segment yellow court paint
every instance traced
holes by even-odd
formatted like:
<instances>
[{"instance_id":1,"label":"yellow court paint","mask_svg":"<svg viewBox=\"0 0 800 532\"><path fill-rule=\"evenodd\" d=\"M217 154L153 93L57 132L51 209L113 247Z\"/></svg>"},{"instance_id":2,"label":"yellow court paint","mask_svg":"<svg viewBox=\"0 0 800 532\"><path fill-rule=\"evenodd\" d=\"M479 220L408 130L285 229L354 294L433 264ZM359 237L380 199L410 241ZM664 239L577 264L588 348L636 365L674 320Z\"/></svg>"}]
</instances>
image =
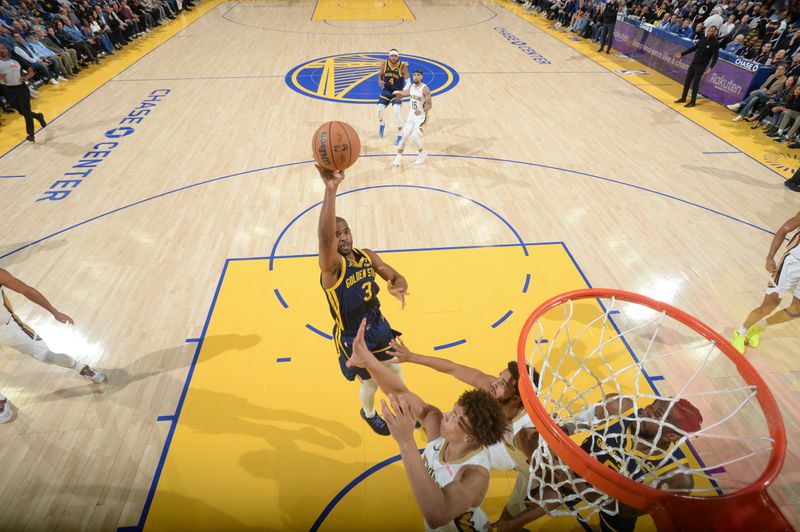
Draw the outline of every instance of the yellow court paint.
<instances>
[{"instance_id":1,"label":"yellow court paint","mask_svg":"<svg viewBox=\"0 0 800 532\"><path fill-rule=\"evenodd\" d=\"M615 53L607 54L597 52L597 45L589 40L570 41L571 33L556 30L551 22L545 17L538 16L514 2L506 0L494 0L499 4L570 47L590 58L608 70L644 70L649 73L645 75L625 75L620 77L669 106L679 113L712 133L786 178L791 177L800 165L800 150L789 149L786 144L776 143L764 135L761 129L751 130L745 121L735 123L731 120L735 115L722 105L707 99L699 99L697 107L687 109L681 104L672 103L680 96L682 84L628 57L617 57ZM741 155L728 155L736 157Z\"/></svg>"},{"instance_id":2,"label":"yellow court paint","mask_svg":"<svg viewBox=\"0 0 800 532\"><path fill-rule=\"evenodd\" d=\"M403 0L318 0L312 19L316 21L329 20L413 20L415 17Z\"/></svg>"},{"instance_id":3,"label":"yellow court paint","mask_svg":"<svg viewBox=\"0 0 800 532\"><path fill-rule=\"evenodd\" d=\"M47 84L39 88L40 97L30 102L34 112L42 112L48 122L53 120L116 76L199 18L219 5L224 0L206 0L188 13L184 12L175 19L162 25L136 40L111 56L106 56L100 65L91 65L82 71L73 79L55 86ZM17 113L13 115L3 115L3 124L0 128L0 154L4 154L24 140L26 135L24 119Z\"/></svg>"},{"instance_id":4,"label":"yellow court paint","mask_svg":"<svg viewBox=\"0 0 800 532\"><path fill-rule=\"evenodd\" d=\"M221 530L247 528L267 530L309 530L317 521L321 530L420 530L422 521L400 463L378 465L398 453L393 439L374 435L359 417L358 385L342 378L331 341L307 329L307 324L329 333L332 322L319 281L316 256L278 259L270 272L267 259L229 261L145 526L149 530ZM497 375L515 355L516 341L522 324L536 304L557 293L587 286L562 244L530 245L527 257L519 246L382 253L382 257L409 278L410 294L405 311L384 289L380 295L385 314L413 350L450 358ZM465 386L451 378L415 365L403 367L408 387L444 410L449 410ZM513 485L513 473L494 473L491 489L484 507L492 518L497 518ZM360 476L365 477L332 506L322 522L319 516L343 488ZM435 352L434 347L462 339L467 343ZM577 526L575 519L559 519L568 529ZM510 309L513 313L502 323L496 324ZM284 307L275 293L276 288L288 307ZM527 274L532 275L524 293ZM425 445L421 432L417 443Z\"/></svg>"}]
</instances>

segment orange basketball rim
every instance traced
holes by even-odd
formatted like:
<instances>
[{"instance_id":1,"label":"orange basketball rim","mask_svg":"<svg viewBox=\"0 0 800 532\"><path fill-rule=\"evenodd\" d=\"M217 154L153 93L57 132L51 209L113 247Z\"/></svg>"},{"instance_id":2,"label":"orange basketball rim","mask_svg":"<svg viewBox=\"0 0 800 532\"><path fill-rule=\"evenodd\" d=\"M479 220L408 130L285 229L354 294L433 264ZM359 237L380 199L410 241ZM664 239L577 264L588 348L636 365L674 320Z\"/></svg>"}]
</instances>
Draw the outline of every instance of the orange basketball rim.
<instances>
[{"instance_id":1,"label":"orange basketball rim","mask_svg":"<svg viewBox=\"0 0 800 532\"><path fill-rule=\"evenodd\" d=\"M646 306L685 325L716 345L735 365L744 381L757 390L757 400L765 416L773 443L766 469L748 486L732 493L711 497L699 497L666 492L641 484L618 473L591 457L566 434L550 416L538 398L530 378L519 380L520 392L526 409L540 434L560 460L596 488L625 504L651 514L659 530L706 531L754 530L765 531L792 530L791 526L766 491L781 469L786 453L786 433L778 406L764 381L753 366L724 338L701 321L685 312L672 306L635 293L614 289L593 288L572 291L553 297L539 306L528 318L520 334L517 354L520 367L525 367L527 358L526 345L532 326L548 311L566 302L588 299L610 298Z\"/></svg>"}]
</instances>

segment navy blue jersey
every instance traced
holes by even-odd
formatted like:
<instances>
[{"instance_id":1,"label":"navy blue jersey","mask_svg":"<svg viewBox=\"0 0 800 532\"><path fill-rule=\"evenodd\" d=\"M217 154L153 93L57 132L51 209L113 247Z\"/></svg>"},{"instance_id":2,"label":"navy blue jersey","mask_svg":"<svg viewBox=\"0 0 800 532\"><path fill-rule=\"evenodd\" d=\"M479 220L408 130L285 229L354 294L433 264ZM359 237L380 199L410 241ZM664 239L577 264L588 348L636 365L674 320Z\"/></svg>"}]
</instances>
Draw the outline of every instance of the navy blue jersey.
<instances>
[{"instance_id":1,"label":"navy blue jersey","mask_svg":"<svg viewBox=\"0 0 800 532\"><path fill-rule=\"evenodd\" d=\"M399 60L394 68L388 60L385 63L383 70L384 91L388 91L403 90L405 81L402 74L402 73L404 63Z\"/></svg>"},{"instance_id":2,"label":"navy blue jersey","mask_svg":"<svg viewBox=\"0 0 800 532\"><path fill-rule=\"evenodd\" d=\"M636 437L636 430L637 424L633 408L618 418L609 421L605 426L601 425L595 429L592 435L586 438L581 446L587 453L593 453L596 459L605 465L617 471L624 467L628 471L625 476L641 482L648 482L667 473L677 467L679 463L688 464L686 457L681 449L671 449L665 452L655 448L649 452L644 452L633 448ZM665 459L668 454L669 458Z\"/></svg>"},{"instance_id":3,"label":"navy blue jersey","mask_svg":"<svg viewBox=\"0 0 800 532\"><path fill-rule=\"evenodd\" d=\"M376 281L376 274L369 256L361 250L354 248L355 261L341 256L340 274L334 286L324 289L334 323L332 335L339 358L340 368L344 376L349 380L354 380L357 375L363 380L372 378L365 368L347 368L346 363L351 356L353 343L362 319L367 318L367 325L364 336L367 347L379 360L384 361L393 358L387 352L390 348L389 342L401 334L391 328L387 320L380 312L380 305L377 295L380 289Z\"/></svg>"},{"instance_id":4,"label":"navy blue jersey","mask_svg":"<svg viewBox=\"0 0 800 532\"><path fill-rule=\"evenodd\" d=\"M341 333L354 335L358 329L362 318L375 315L380 306L377 296L380 289L376 281L376 274L369 256L361 250L353 248L356 259L352 260L342 256L339 276L336 282L332 287L325 290L329 305L331 314L337 327Z\"/></svg>"}]
</instances>

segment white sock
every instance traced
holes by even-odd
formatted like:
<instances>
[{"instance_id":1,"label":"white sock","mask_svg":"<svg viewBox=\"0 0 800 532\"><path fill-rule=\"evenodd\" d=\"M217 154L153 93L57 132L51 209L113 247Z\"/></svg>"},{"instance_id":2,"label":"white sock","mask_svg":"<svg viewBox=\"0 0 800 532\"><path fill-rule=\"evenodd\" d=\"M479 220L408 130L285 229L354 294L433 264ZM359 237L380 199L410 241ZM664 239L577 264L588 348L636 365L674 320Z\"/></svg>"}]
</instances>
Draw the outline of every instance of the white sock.
<instances>
[{"instance_id":1,"label":"white sock","mask_svg":"<svg viewBox=\"0 0 800 532\"><path fill-rule=\"evenodd\" d=\"M368 380L362 380L360 387L360 400L366 417L371 418L375 416L376 412L374 406L375 396L377 389L377 385L373 382L373 378Z\"/></svg>"},{"instance_id":2,"label":"white sock","mask_svg":"<svg viewBox=\"0 0 800 532\"><path fill-rule=\"evenodd\" d=\"M746 335L748 329L743 326L742 326L738 328L737 333L740 335Z\"/></svg>"},{"instance_id":3,"label":"white sock","mask_svg":"<svg viewBox=\"0 0 800 532\"><path fill-rule=\"evenodd\" d=\"M757 324L758 328L763 330L764 329L767 327L767 321L766 319L762 319L757 322Z\"/></svg>"}]
</instances>

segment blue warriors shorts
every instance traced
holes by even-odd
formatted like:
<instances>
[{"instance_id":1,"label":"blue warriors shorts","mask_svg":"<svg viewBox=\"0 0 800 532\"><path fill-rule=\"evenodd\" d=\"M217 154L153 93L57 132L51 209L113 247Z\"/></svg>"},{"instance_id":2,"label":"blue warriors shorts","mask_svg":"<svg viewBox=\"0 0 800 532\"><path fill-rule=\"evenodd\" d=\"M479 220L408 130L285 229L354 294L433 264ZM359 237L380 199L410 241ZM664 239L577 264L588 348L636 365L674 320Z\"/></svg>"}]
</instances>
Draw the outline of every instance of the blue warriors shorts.
<instances>
[{"instance_id":1,"label":"blue warriors shorts","mask_svg":"<svg viewBox=\"0 0 800 532\"><path fill-rule=\"evenodd\" d=\"M395 98L393 94L395 89L390 89L384 88L381 92L377 103L382 104L388 106L390 103L394 105L402 105L402 98Z\"/></svg>"},{"instance_id":2,"label":"blue warriors shorts","mask_svg":"<svg viewBox=\"0 0 800 532\"><path fill-rule=\"evenodd\" d=\"M365 339L367 346L379 361L388 361L394 356L386 353L390 348L389 342L396 337L401 336L400 332L392 329L383 315L379 311L374 315L369 317L367 328L365 332ZM352 381L358 376L364 381L372 378L366 369L359 367L349 368L346 364L352 353L352 348L356 332L352 331L341 332L334 326L333 333L334 343L339 355L339 362L342 373L347 380Z\"/></svg>"}]
</instances>

